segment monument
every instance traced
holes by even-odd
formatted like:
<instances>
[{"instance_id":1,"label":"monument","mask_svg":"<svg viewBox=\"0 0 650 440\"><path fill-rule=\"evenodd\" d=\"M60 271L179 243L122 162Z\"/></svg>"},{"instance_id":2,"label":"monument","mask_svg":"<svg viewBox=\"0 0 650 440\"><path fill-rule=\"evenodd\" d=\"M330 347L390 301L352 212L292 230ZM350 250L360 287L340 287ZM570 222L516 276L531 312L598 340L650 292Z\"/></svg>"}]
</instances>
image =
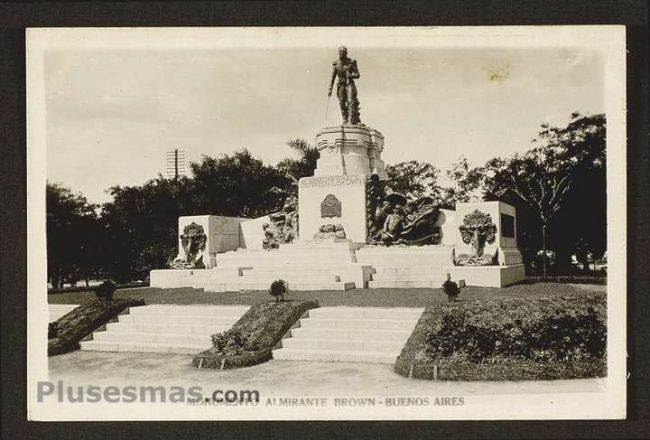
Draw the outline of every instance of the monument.
<instances>
[{"instance_id":1,"label":"monument","mask_svg":"<svg viewBox=\"0 0 650 440\"><path fill-rule=\"evenodd\" d=\"M266 290L271 282L280 277L289 282L291 290L342 290L371 287L416 287L439 288L446 279L463 280L469 285L495 287L516 283L524 279L524 268L516 240L516 213L512 206L499 202L458 203L455 210L440 209L430 197L415 199L392 190L381 155L385 147L383 134L361 122L359 97L355 80L361 78L357 61L348 57L347 48L340 47L332 68L328 97L332 95L335 83L341 114L341 124L324 128L316 134L316 146L320 154L313 176L299 179L297 195L288 196L281 211L255 219L228 218L209 216L181 217L179 221L179 253L172 264L173 270L151 271L151 286L174 287L191 286L213 292L240 290Z\"/></svg>"}]
</instances>

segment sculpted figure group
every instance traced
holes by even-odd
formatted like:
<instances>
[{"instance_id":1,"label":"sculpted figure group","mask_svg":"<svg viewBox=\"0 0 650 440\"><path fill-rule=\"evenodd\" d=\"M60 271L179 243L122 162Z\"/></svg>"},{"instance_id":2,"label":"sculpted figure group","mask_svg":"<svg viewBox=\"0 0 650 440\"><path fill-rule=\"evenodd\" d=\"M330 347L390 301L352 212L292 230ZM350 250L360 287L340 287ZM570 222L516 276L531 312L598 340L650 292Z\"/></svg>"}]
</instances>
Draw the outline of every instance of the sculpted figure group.
<instances>
[{"instance_id":1,"label":"sculpted figure group","mask_svg":"<svg viewBox=\"0 0 650 440\"><path fill-rule=\"evenodd\" d=\"M367 221L369 244L386 246L397 245L414 245L437 244L440 238L440 228L436 225L440 211L434 204L432 199L427 197L409 200L406 196L395 192L390 192L385 183L381 182L377 175L373 175L368 179L367 188Z\"/></svg>"},{"instance_id":2,"label":"sculpted figure group","mask_svg":"<svg viewBox=\"0 0 650 440\"><path fill-rule=\"evenodd\" d=\"M292 243L298 236L298 199L294 196L290 196L285 200L282 211L268 215L272 223L265 223L263 226L265 236L263 240L263 249L269 250L278 248L281 243Z\"/></svg>"}]
</instances>

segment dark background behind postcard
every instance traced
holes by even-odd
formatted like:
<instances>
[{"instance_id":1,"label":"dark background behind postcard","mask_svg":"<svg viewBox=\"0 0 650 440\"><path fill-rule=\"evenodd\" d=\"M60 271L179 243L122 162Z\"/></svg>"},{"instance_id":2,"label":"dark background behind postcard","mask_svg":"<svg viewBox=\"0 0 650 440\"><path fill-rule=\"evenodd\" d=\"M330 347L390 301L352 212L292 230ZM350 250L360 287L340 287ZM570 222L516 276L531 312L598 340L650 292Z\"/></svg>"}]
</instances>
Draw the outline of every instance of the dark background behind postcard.
<instances>
[{"instance_id":1,"label":"dark background behind postcard","mask_svg":"<svg viewBox=\"0 0 650 440\"><path fill-rule=\"evenodd\" d=\"M647 266L650 232L648 192L650 167L648 141L648 4L646 0L596 1L541 0L533 1L446 0L423 2L280 2L91 2L0 3L1 47L1 86L0 191L2 198L0 209L0 296L2 315L2 439L125 439L272 438L295 439L320 438L462 438L650 438L648 338L650 334L649 270ZM627 24L628 182L628 312L629 350L628 421L450 422L247 422L39 423L26 421L26 216L25 27L126 26L305 26L476 25L546 25L551 24ZM612 295L626 295L612 286Z\"/></svg>"}]
</instances>

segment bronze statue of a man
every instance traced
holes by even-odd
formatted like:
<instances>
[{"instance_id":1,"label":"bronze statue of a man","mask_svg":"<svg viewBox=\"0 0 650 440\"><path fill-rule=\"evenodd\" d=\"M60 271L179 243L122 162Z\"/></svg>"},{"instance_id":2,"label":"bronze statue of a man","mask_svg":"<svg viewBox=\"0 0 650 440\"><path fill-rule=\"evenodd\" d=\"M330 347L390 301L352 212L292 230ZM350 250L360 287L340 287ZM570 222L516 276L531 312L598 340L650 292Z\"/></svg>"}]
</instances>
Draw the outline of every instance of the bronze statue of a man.
<instances>
[{"instance_id":1,"label":"bronze statue of a man","mask_svg":"<svg viewBox=\"0 0 650 440\"><path fill-rule=\"evenodd\" d=\"M330 84L328 91L328 96L331 96L334 82L338 77L337 88L337 95L342 113L343 123L356 124L360 124L359 103L357 96L357 90L353 79L359 79L360 75L356 60L347 57L347 48L342 46L338 48L339 58L335 60L334 59Z\"/></svg>"}]
</instances>

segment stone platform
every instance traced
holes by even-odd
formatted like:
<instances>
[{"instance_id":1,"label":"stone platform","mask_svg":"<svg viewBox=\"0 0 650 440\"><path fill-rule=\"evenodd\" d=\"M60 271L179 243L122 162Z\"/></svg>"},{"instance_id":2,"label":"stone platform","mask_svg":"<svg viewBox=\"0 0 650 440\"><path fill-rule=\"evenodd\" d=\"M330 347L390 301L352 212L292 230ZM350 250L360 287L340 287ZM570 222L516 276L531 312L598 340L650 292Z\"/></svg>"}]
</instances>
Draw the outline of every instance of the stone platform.
<instances>
[{"instance_id":1,"label":"stone platform","mask_svg":"<svg viewBox=\"0 0 650 440\"><path fill-rule=\"evenodd\" d=\"M267 290L273 280L282 279L288 282L290 290L347 290L357 288L439 288L447 275L446 267L451 263L452 248L447 246L397 247L381 247L363 246L347 240L328 239L324 240L303 241L281 245L279 249L270 251L242 249L217 255L217 267L212 269L192 270L157 270L151 272L150 286L164 288L189 287L203 289L207 292L218 292L256 290Z\"/></svg>"},{"instance_id":2,"label":"stone platform","mask_svg":"<svg viewBox=\"0 0 650 440\"><path fill-rule=\"evenodd\" d=\"M361 249L356 252L357 261L361 264L371 265L373 269L372 279L369 283L369 287L374 288L439 288L446 279L447 272L443 269L452 263L452 253L453 247L437 245L413 247L396 246L392 247L378 247L368 246Z\"/></svg>"},{"instance_id":3,"label":"stone platform","mask_svg":"<svg viewBox=\"0 0 650 440\"><path fill-rule=\"evenodd\" d=\"M202 288L207 292L219 292L249 290L267 290L272 282L278 279L288 281L290 290L344 290L367 287L372 267L355 262L355 250L358 246L348 240L331 240L302 241L291 244L282 244L278 250L250 250L242 249L217 255L217 268L204 270L160 270L151 272L151 286L164 288L177 287L187 287Z\"/></svg>"}]
</instances>

